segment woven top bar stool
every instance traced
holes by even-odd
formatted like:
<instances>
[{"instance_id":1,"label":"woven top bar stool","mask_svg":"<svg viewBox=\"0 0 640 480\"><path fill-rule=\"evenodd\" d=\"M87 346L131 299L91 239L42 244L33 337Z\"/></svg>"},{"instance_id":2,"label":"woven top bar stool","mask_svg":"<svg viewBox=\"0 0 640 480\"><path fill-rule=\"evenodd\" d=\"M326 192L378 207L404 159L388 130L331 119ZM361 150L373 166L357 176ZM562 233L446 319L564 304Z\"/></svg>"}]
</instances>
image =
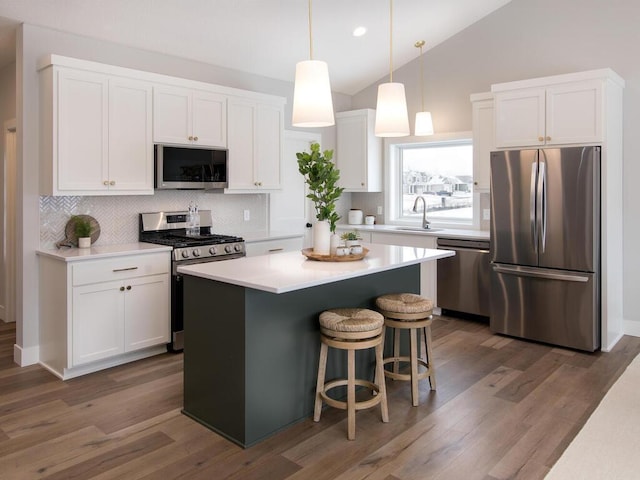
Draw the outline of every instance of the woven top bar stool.
<instances>
[{"instance_id":1,"label":"woven top bar stool","mask_svg":"<svg viewBox=\"0 0 640 480\"><path fill-rule=\"evenodd\" d=\"M384 370L385 376L396 380L411 380L412 406L419 406L419 393L418 382L422 379L429 378L431 390L436 390L435 369L433 363L431 332L433 301L416 294L406 293L385 294L376 299L376 305L381 314L385 317L385 326L393 330L394 339L393 356L384 359L384 364L393 363L393 370ZM410 340L410 349L409 356L400 356L400 330L409 330ZM418 341L417 334L420 330L424 333L426 360L418 357ZM410 374L399 373L399 366L402 362L410 364ZM419 365L424 369L419 373Z\"/></svg>"},{"instance_id":2,"label":"woven top bar stool","mask_svg":"<svg viewBox=\"0 0 640 480\"><path fill-rule=\"evenodd\" d=\"M321 345L314 414L314 421L319 421L323 402L330 406L348 410L348 440L355 440L355 411L381 404L382 422L388 422L388 412L383 363L384 319L382 315L376 311L360 308L339 308L325 311L321 313L319 319L321 334ZM326 367L329 347L343 350L347 350L347 379L337 379L325 383ZM375 348L376 365L375 382L355 378L355 350ZM326 393L333 388L347 385L347 402L331 398ZM356 386L362 386L370 389L377 394L364 401L356 401L355 392Z\"/></svg>"}]
</instances>

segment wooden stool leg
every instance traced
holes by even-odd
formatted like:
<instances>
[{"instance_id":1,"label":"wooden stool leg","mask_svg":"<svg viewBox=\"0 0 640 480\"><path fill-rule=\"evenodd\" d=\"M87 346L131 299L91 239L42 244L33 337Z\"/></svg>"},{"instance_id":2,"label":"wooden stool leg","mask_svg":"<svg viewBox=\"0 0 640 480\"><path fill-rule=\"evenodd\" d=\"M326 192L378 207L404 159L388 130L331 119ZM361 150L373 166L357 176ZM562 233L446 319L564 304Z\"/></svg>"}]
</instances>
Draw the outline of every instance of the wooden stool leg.
<instances>
[{"instance_id":1,"label":"wooden stool leg","mask_svg":"<svg viewBox=\"0 0 640 480\"><path fill-rule=\"evenodd\" d=\"M314 421L318 422L320 419L322 408L322 400L321 393L324 389L324 384L326 372L326 368L328 351L328 346L323 342L321 345L318 373L315 404L314 411Z\"/></svg>"},{"instance_id":2,"label":"wooden stool leg","mask_svg":"<svg viewBox=\"0 0 640 480\"><path fill-rule=\"evenodd\" d=\"M415 328L410 329L410 356L411 378L411 387L412 403L414 407L419 405L418 371L418 365L417 358L418 360L417 336L417 332Z\"/></svg>"},{"instance_id":3,"label":"wooden stool leg","mask_svg":"<svg viewBox=\"0 0 640 480\"><path fill-rule=\"evenodd\" d=\"M348 440L355 440L355 416L356 412L355 397L355 351L351 349L348 352L348 361L347 394L348 427Z\"/></svg>"},{"instance_id":4,"label":"wooden stool leg","mask_svg":"<svg viewBox=\"0 0 640 480\"><path fill-rule=\"evenodd\" d=\"M436 390L436 383L435 368L433 360L432 343L431 330L430 326L424 327L425 348L427 355L427 362L429 370L429 381L431 390Z\"/></svg>"},{"instance_id":5,"label":"wooden stool leg","mask_svg":"<svg viewBox=\"0 0 640 480\"><path fill-rule=\"evenodd\" d=\"M375 347L376 359L376 376L379 381L376 382L379 388L379 395L381 395L381 411L382 421L386 423L389 421L388 408L386 390L386 384L384 372L383 358L384 340L383 342Z\"/></svg>"},{"instance_id":6,"label":"wooden stool leg","mask_svg":"<svg viewBox=\"0 0 640 480\"><path fill-rule=\"evenodd\" d=\"M393 350L393 357L400 357L400 337L401 331L397 328L392 328L393 332L394 341ZM393 365L393 372L398 374L399 370L399 362L394 360Z\"/></svg>"}]
</instances>

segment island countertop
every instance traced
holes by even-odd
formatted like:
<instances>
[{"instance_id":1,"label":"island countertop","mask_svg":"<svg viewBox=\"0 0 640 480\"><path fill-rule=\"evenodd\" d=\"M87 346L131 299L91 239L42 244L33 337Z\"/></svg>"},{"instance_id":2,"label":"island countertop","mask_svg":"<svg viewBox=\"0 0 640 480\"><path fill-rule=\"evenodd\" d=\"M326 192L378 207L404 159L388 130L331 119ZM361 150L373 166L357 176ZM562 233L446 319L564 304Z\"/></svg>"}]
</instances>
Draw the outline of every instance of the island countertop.
<instances>
[{"instance_id":1,"label":"island countertop","mask_svg":"<svg viewBox=\"0 0 640 480\"><path fill-rule=\"evenodd\" d=\"M288 252L251 257L245 257L232 260L195 264L179 267L178 273L279 294L385 271L455 255L454 251L376 244L363 244L370 251L365 258L357 261L325 262L309 260L300 252Z\"/></svg>"}]
</instances>

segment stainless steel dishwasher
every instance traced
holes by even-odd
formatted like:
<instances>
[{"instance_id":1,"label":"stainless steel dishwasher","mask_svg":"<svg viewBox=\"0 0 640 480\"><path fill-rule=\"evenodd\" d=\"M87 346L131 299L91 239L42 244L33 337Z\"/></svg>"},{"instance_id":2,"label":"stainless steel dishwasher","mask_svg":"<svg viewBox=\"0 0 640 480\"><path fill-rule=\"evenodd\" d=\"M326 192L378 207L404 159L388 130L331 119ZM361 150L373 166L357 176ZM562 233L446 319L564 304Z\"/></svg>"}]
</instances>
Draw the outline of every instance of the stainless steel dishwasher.
<instances>
[{"instance_id":1,"label":"stainless steel dishwasher","mask_svg":"<svg viewBox=\"0 0 640 480\"><path fill-rule=\"evenodd\" d=\"M455 256L437 260L437 304L445 314L446 310L490 317L490 259L489 250L490 244L488 240L473 240L438 238L437 243L438 248L456 251Z\"/></svg>"}]
</instances>

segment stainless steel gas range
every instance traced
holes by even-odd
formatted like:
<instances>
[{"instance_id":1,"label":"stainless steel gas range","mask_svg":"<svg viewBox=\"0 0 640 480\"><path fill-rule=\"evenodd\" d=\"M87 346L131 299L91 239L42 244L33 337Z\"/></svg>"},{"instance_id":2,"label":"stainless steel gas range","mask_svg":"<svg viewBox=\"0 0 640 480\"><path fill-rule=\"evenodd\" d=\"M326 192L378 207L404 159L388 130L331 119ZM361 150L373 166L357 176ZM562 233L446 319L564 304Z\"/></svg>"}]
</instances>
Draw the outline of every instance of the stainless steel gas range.
<instances>
[{"instance_id":1,"label":"stainless steel gas range","mask_svg":"<svg viewBox=\"0 0 640 480\"><path fill-rule=\"evenodd\" d=\"M234 236L215 234L211 232L212 224L211 210L203 210L199 212L200 218L200 224L195 233L188 234L189 211L141 213L139 220L139 241L144 242L165 245L173 247L172 256L171 307L171 343L167 346L170 351L178 352L183 350L183 286L182 277L177 272L177 268L182 265L201 263L231 259L245 256L245 244L242 238Z\"/></svg>"}]
</instances>

